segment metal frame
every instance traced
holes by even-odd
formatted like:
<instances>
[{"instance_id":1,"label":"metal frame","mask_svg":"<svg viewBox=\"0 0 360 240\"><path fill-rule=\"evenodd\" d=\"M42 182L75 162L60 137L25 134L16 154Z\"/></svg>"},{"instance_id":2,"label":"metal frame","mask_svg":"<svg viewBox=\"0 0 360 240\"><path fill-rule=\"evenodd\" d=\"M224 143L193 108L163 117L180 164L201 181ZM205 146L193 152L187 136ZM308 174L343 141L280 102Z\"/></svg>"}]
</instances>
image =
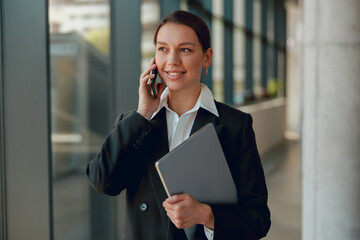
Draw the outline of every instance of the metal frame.
<instances>
[{"instance_id":1,"label":"metal frame","mask_svg":"<svg viewBox=\"0 0 360 240\"><path fill-rule=\"evenodd\" d=\"M2 150L5 168L6 210L6 239L52 239L51 194L51 155L50 132L49 71L48 66L47 1L39 0L28 1L24 0L2 0L2 25L2 67L7 70L2 75L2 101L3 112L1 118L3 129Z\"/></svg>"},{"instance_id":2,"label":"metal frame","mask_svg":"<svg viewBox=\"0 0 360 240\"><path fill-rule=\"evenodd\" d=\"M267 4L268 0L261 0L261 35L263 36L262 41L261 56L261 85L265 90L267 87L267 80L268 76L267 71L267 62L268 64L267 58L268 44L266 40L267 30L267 9L268 5Z\"/></svg>"},{"instance_id":3,"label":"metal frame","mask_svg":"<svg viewBox=\"0 0 360 240\"><path fill-rule=\"evenodd\" d=\"M47 116L47 124L45 124L46 129L47 133L47 143L48 143L47 147L48 162L47 160L48 168L48 174L47 172L49 182L48 183L48 200L49 206L48 210L49 220L49 239L54 240L54 223L53 214L54 210L53 203L53 176L52 172L53 168L52 153L53 153L52 149L51 132L52 134L51 117L51 88L50 57L50 30L48 26L49 20L49 1L45 1L44 11L45 19L45 36L46 46L45 53L46 55L44 60L46 68L46 79L42 79L45 84L46 93L42 93L46 95L46 105L45 116Z\"/></svg>"},{"instance_id":4,"label":"metal frame","mask_svg":"<svg viewBox=\"0 0 360 240\"><path fill-rule=\"evenodd\" d=\"M245 59L246 59L245 63L246 67L245 88L245 101L249 98L253 98L253 31L252 33L253 27L253 1L251 0L246 0L245 8L246 14L246 21L245 19L246 27L246 44L245 49L246 55Z\"/></svg>"},{"instance_id":5,"label":"metal frame","mask_svg":"<svg viewBox=\"0 0 360 240\"><path fill-rule=\"evenodd\" d=\"M278 0L274 0L274 42L277 44L279 44L280 40L280 31L281 26L279 25L280 9L279 2ZM279 49L278 48L274 48L274 60L273 58L274 64L274 76L277 80L278 76L278 53Z\"/></svg>"},{"instance_id":6,"label":"metal frame","mask_svg":"<svg viewBox=\"0 0 360 240\"><path fill-rule=\"evenodd\" d=\"M271 40L272 42L274 44L268 44L267 47L267 59L266 59L268 63L267 66L267 77L269 78L273 78L275 77L274 66L274 56L276 49L276 43L274 38L275 36L275 32L272 33L272 40L269 36L271 31L275 31L274 15L275 15L274 9L275 7L275 1L273 0L268 0L267 3L267 16L266 20L268 21L272 21L274 25L273 28L267 28L266 37L266 38ZM272 13L272 17L271 19L271 15Z\"/></svg>"},{"instance_id":7,"label":"metal frame","mask_svg":"<svg viewBox=\"0 0 360 240\"><path fill-rule=\"evenodd\" d=\"M6 216L7 218L6 209L6 202L5 195L6 191L5 178L5 164L4 160L5 160L4 156L5 156L4 152L5 148L4 147L4 131L3 129L4 125L3 121L4 117L3 110L3 93L4 89L3 80L3 76L2 45L2 4L0 0L0 240L5 240L7 235L6 226Z\"/></svg>"},{"instance_id":8,"label":"metal frame","mask_svg":"<svg viewBox=\"0 0 360 240\"><path fill-rule=\"evenodd\" d=\"M124 0L111 0L111 68L112 82L114 85L113 99L115 100L114 112L115 114L113 119L121 112L132 110L137 108L138 96L138 87L141 68L140 64L141 60L141 52L140 47L141 31L140 14L141 0L134 0L130 1Z\"/></svg>"},{"instance_id":9,"label":"metal frame","mask_svg":"<svg viewBox=\"0 0 360 240\"><path fill-rule=\"evenodd\" d=\"M178 10L180 7L180 0L170 0L172 1L166 0L160 0L161 18L162 20L165 17L173 11Z\"/></svg>"},{"instance_id":10,"label":"metal frame","mask_svg":"<svg viewBox=\"0 0 360 240\"><path fill-rule=\"evenodd\" d=\"M278 41L279 41L277 45L281 47L278 48L278 52L283 52L284 56L284 72L280 73L278 73L279 77L283 76L283 79L285 83L286 81L286 37L286 13L285 4L284 0L279 0L278 6L279 10L278 22L279 24Z\"/></svg>"},{"instance_id":11,"label":"metal frame","mask_svg":"<svg viewBox=\"0 0 360 240\"><path fill-rule=\"evenodd\" d=\"M233 67L234 63L233 54L233 25L225 24L224 33L224 89L224 99L226 104L232 105L233 103L234 96L233 87L234 83L233 76ZM224 16L226 16L227 21L232 22L233 22L233 0L229 0L224 2Z\"/></svg>"},{"instance_id":12,"label":"metal frame","mask_svg":"<svg viewBox=\"0 0 360 240\"><path fill-rule=\"evenodd\" d=\"M112 115L111 119L114 120L119 113L137 109L138 95L139 77L141 73L141 52L140 48L141 44L141 29L140 14L141 0L134 0L130 1L124 0L110 0L111 18L110 24L111 28L111 63L110 61L112 93L111 94L111 102L115 104L111 108ZM115 205L116 213L115 220L115 237L121 239L125 228L125 216L124 211L126 211L125 198L125 191L123 191L117 199Z\"/></svg>"}]
</instances>

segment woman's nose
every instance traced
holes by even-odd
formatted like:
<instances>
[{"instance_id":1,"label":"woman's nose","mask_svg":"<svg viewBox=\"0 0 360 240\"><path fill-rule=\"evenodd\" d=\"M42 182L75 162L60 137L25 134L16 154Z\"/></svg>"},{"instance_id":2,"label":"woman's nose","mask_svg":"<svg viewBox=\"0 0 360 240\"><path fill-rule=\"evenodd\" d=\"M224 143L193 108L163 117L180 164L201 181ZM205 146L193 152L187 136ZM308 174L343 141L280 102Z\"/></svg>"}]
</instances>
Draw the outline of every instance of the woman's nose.
<instances>
[{"instance_id":1,"label":"woman's nose","mask_svg":"<svg viewBox=\"0 0 360 240\"><path fill-rule=\"evenodd\" d=\"M179 65L181 61L180 58L179 54L175 51L171 51L168 56L167 63L170 65Z\"/></svg>"}]
</instances>

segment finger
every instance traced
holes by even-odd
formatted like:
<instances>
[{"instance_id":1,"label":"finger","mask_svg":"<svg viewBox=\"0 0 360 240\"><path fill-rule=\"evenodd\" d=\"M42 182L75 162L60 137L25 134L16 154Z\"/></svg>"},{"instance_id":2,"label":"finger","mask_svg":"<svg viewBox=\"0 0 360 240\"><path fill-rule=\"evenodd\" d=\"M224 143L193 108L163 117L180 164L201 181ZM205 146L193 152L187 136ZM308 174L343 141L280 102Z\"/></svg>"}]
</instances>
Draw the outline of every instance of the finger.
<instances>
[{"instance_id":1,"label":"finger","mask_svg":"<svg viewBox=\"0 0 360 240\"><path fill-rule=\"evenodd\" d=\"M170 209L171 205L166 199L163 203L163 206L167 212L168 209Z\"/></svg>"},{"instance_id":2,"label":"finger","mask_svg":"<svg viewBox=\"0 0 360 240\"><path fill-rule=\"evenodd\" d=\"M145 78L146 77L150 75L150 72L156 68L156 64L154 64L152 65L145 69L145 70L140 76L140 80Z\"/></svg>"},{"instance_id":3,"label":"finger","mask_svg":"<svg viewBox=\"0 0 360 240\"><path fill-rule=\"evenodd\" d=\"M185 218L178 214L174 212L167 212L167 215L171 221L175 224L179 226L182 225L183 225L188 221Z\"/></svg>"},{"instance_id":4,"label":"finger","mask_svg":"<svg viewBox=\"0 0 360 240\"><path fill-rule=\"evenodd\" d=\"M177 195L173 195L167 199L166 200L167 202L173 204L178 202L182 200L181 194Z\"/></svg>"},{"instance_id":5,"label":"finger","mask_svg":"<svg viewBox=\"0 0 360 240\"><path fill-rule=\"evenodd\" d=\"M177 214L173 211L167 211L167 216L172 220L176 220L177 218Z\"/></svg>"},{"instance_id":6,"label":"finger","mask_svg":"<svg viewBox=\"0 0 360 240\"><path fill-rule=\"evenodd\" d=\"M152 74L150 74L153 69L154 71L155 67L156 69L155 58L152 58L148 66L145 70L140 76L140 79L144 79L144 77L148 76L152 76L150 77L153 78L156 76Z\"/></svg>"},{"instance_id":7,"label":"finger","mask_svg":"<svg viewBox=\"0 0 360 240\"><path fill-rule=\"evenodd\" d=\"M148 66L144 72L144 73L149 74L150 72L151 71L155 69L156 67L155 58L152 58Z\"/></svg>"},{"instance_id":8,"label":"finger","mask_svg":"<svg viewBox=\"0 0 360 240\"><path fill-rule=\"evenodd\" d=\"M165 201L163 203L163 207L164 207L166 211L178 211L180 207L180 205L175 203L175 204Z\"/></svg>"},{"instance_id":9,"label":"finger","mask_svg":"<svg viewBox=\"0 0 360 240\"><path fill-rule=\"evenodd\" d=\"M179 194L171 196L170 202L172 203L176 203L182 201L190 199L192 199L192 198L189 194L185 193L186 194Z\"/></svg>"},{"instance_id":10,"label":"finger","mask_svg":"<svg viewBox=\"0 0 360 240\"><path fill-rule=\"evenodd\" d=\"M155 58L153 57L150 62L149 65L151 65L155 63Z\"/></svg>"},{"instance_id":11,"label":"finger","mask_svg":"<svg viewBox=\"0 0 360 240\"><path fill-rule=\"evenodd\" d=\"M150 80L155 77L155 74L149 74L151 75L146 75L141 78L140 79L140 84L143 85L150 85L151 81Z\"/></svg>"},{"instance_id":12,"label":"finger","mask_svg":"<svg viewBox=\"0 0 360 240\"><path fill-rule=\"evenodd\" d=\"M149 64L146 68L144 72L140 75L140 79L142 79L144 76L149 75L149 74L152 70L156 68L156 66L154 58L152 58Z\"/></svg>"},{"instance_id":13,"label":"finger","mask_svg":"<svg viewBox=\"0 0 360 240\"><path fill-rule=\"evenodd\" d=\"M188 222L188 220L182 218L171 213L169 213L167 214L169 218L172 222L178 229L182 229L187 228L195 224L192 224L194 223Z\"/></svg>"}]
</instances>

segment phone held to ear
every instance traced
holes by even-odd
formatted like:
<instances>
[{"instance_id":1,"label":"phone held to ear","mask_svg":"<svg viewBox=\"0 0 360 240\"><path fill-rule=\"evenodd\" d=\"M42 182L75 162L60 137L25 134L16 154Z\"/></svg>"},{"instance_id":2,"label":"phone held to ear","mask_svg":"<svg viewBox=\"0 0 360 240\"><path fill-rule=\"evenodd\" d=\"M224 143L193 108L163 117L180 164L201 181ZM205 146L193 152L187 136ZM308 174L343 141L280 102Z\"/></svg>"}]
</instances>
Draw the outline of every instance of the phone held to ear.
<instances>
[{"instance_id":1,"label":"phone held to ear","mask_svg":"<svg viewBox=\"0 0 360 240\"><path fill-rule=\"evenodd\" d=\"M156 90L158 90L157 85L161 83L162 83L162 81L160 77L159 77L157 72L157 68L156 68L150 72L150 76L151 74L155 74L155 77L151 79L150 78L152 92L155 99L156 97L157 99L157 95Z\"/></svg>"}]
</instances>

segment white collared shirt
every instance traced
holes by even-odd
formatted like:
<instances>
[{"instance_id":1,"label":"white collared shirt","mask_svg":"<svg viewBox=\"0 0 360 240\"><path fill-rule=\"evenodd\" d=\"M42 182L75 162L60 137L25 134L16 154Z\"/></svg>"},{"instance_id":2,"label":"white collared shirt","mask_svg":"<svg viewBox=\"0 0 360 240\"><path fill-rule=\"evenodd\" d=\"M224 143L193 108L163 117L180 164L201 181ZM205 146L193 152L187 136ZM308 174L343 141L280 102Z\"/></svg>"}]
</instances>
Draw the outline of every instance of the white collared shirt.
<instances>
[{"instance_id":1,"label":"white collared shirt","mask_svg":"<svg viewBox=\"0 0 360 240\"><path fill-rule=\"evenodd\" d=\"M195 118L200 107L205 109L219 118L219 115L214 101L213 96L210 90L206 85L201 83L201 91L198 99L196 103L193 108L181 115L180 117L173 111L168 107L168 96L169 92L167 87L161 95L159 107L156 112L152 115L151 120L164 106L166 109L166 115L168 136L169 150L170 151L187 139L190 135L191 130L195 120ZM209 240L212 240L214 231L209 229L204 226L204 230L206 235Z\"/></svg>"}]
</instances>

